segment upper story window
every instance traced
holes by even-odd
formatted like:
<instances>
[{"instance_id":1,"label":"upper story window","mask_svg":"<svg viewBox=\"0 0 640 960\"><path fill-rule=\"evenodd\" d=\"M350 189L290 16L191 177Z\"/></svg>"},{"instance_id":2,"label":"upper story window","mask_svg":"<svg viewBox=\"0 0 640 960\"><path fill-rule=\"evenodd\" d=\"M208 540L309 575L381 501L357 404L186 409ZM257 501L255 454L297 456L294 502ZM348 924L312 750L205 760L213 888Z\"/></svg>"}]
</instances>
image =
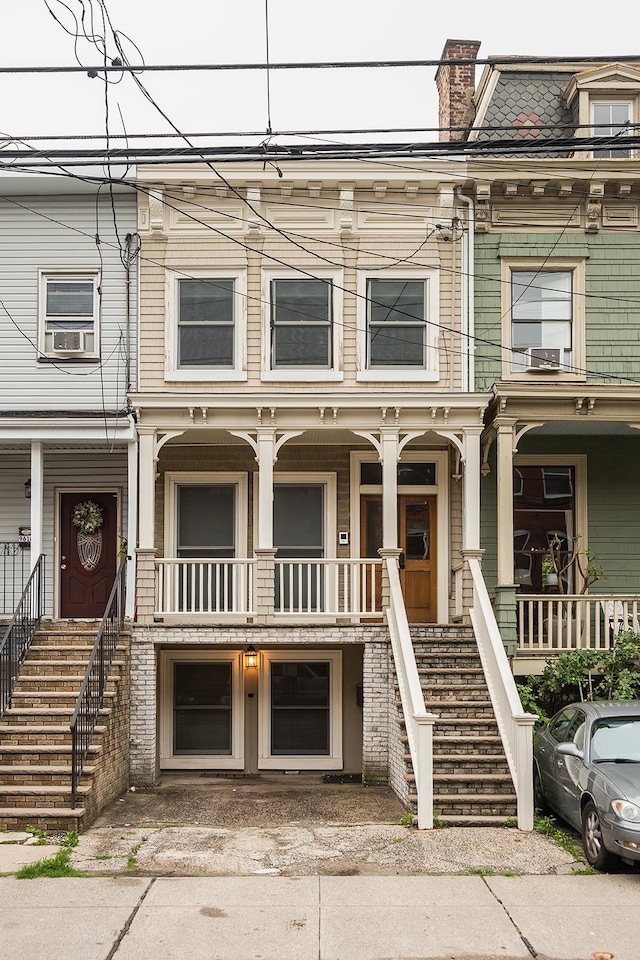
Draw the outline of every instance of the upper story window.
<instances>
[{"instance_id":1,"label":"upper story window","mask_svg":"<svg viewBox=\"0 0 640 960\"><path fill-rule=\"evenodd\" d=\"M359 378L375 380L437 380L437 361L434 317L437 309L437 278L435 271L429 275L388 273L384 277L366 278L361 283L361 299L365 302L359 305L362 321L359 326L364 335L361 339L361 358Z\"/></svg>"},{"instance_id":2,"label":"upper story window","mask_svg":"<svg viewBox=\"0 0 640 960\"><path fill-rule=\"evenodd\" d=\"M263 380L306 381L341 380L342 308L341 271L320 269L313 277L308 278L287 270L264 270L263 275Z\"/></svg>"},{"instance_id":3,"label":"upper story window","mask_svg":"<svg viewBox=\"0 0 640 960\"><path fill-rule=\"evenodd\" d=\"M509 264L503 263L503 332L503 377L529 378L536 375L584 377L584 296L584 261L559 261L549 264L533 264L530 260Z\"/></svg>"},{"instance_id":4,"label":"upper story window","mask_svg":"<svg viewBox=\"0 0 640 960\"><path fill-rule=\"evenodd\" d=\"M171 380L238 380L245 378L244 367L243 340L245 309L245 281L243 271L209 271L202 274L190 272L189 277L167 272L167 367L165 378Z\"/></svg>"},{"instance_id":5,"label":"upper story window","mask_svg":"<svg viewBox=\"0 0 640 960\"><path fill-rule=\"evenodd\" d=\"M628 101L617 100L615 101L592 101L591 107L593 135L597 137L623 136L629 133L629 128L632 121L632 103ZM632 154L629 149L617 149L608 146L602 149L593 150L593 156L597 158L628 158Z\"/></svg>"},{"instance_id":6,"label":"upper story window","mask_svg":"<svg viewBox=\"0 0 640 960\"><path fill-rule=\"evenodd\" d=\"M86 273L64 273L40 272L40 308L39 313L40 349L46 356L61 359L93 359L99 357L99 276L96 272Z\"/></svg>"},{"instance_id":7,"label":"upper story window","mask_svg":"<svg viewBox=\"0 0 640 960\"><path fill-rule=\"evenodd\" d=\"M272 369L298 367L332 369L332 317L333 287L330 280L301 279L272 279L271 284L271 347Z\"/></svg>"}]
</instances>

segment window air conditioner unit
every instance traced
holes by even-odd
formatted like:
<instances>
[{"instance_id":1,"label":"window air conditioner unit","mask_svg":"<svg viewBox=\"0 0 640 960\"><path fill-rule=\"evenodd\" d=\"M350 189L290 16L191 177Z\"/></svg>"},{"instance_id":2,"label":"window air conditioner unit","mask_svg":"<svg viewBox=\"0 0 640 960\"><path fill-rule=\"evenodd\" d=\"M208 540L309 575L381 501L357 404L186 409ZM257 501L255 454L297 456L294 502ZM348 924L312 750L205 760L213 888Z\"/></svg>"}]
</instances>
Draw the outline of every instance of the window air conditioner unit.
<instances>
[{"instance_id":1,"label":"window air conditioner unit","mask_svg":"<svg viewBox=\"0 0 640 960\"><path fill-rule=\"evenodd\" d=\"M562 354L563 352L561 348L528 348L525 353L527 367L527 371L544 373L551 372L558 372L561 368Z\"/></svg>"},{"instance_id":2,"label":"window air conditioner unit","mask_svg":"<svg viewBox=\"0 0 640 960\"><path fill-rule=\"evenodd\" d=\"M59 330L53 332L53 351L61 353L77 353L84 352L84 331L79 331Z\"/></svg>"}]
</instances>

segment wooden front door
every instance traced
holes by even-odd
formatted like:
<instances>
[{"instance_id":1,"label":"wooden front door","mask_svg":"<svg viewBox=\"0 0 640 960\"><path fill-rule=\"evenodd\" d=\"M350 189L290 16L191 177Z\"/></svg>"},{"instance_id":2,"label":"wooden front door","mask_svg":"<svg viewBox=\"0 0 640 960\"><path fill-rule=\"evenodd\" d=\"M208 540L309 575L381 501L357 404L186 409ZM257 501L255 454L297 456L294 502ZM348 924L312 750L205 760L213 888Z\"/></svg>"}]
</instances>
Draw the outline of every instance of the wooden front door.
<instances>
[{"instance_id":1,"label":"wooden front door","mask_svg":"<svg viewBox=\"0 0 640 960\"><path fill-rule=\"evenodd\" d=\"M436 496L415 495L398 495L398 544L402 551L400 577L408 620L414 623L437 622L436 505ZM378 549L382 546L382 499L380 495L364 495L361 499L361 556L376 558Z\"/></svg>"},{"instance_id":2,"label":"wooden front door","mask_svg":"<svg viewBox=\"0 0 640 960\"><path fill-rule=\"evenodd\" d=\"M60 618L79 618L102 619L107 603L115 578L117 558L117 495L113 492L81 492L60 494L60 545L59 564ZM72 523L75 506L85 501L92 501L100 507L103 521L100 531L100 545L91 549L79 550L78 529Z\"/></svg>"}]
</instances>

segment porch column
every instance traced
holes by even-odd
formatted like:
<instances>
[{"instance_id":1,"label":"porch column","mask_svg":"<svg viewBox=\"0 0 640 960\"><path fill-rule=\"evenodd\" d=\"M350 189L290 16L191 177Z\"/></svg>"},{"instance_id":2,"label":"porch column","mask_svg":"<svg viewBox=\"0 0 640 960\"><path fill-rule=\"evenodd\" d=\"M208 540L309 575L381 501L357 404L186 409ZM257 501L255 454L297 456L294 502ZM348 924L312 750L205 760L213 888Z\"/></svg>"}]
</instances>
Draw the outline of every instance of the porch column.
<instances>
[{"instance_id":1,"label":"porch column","mask_svg":"<svg viewBox=\"0 0 640 960\"><path fill-rule=\"evenodd\" d=\"M462 552L463 561L473 558L481 560L484 551L480 547L480 489L481 447L480 440L483 428L480 426L463 429L464 456L462 539ZM466 561L462 573L462 608L466 619L468 619L468 612L473 605L473 583Z\"/></svg>"},{"instance_id":2,"label":"porch column","mask_svg":"<svg viewBox=\"0 0 640 960\"><path fill-rule=\"evenodd\" d=\"M254 551L256 559L255 601L256 609L256 622L261 623L269 622L273 614L275 591L275 575L274 560L276 552L273 543L274 481L274 465L276 458L276 434L274 429L258 429L255 442L256 458L259 470L257 533L257 543Z\"/></svg>"},{"instance_id":3,"label":"porch column","mask_svg":"<svg viewBox=\"0 0 640 960\"><path fill-rule=\"evenodd\" d=\"M382 466L382 502L383 550L393 550L398 548L398 516L397 493L397 467L399 456L399 434L396 429L382 428L380 432L380 450Z\"/></svg>"},{"instance_id":4,"label":"porch column","mask_svg":"<svg viewBox=\"0 0 640 960\"><path fill-rule=\"evenodd\" d=\"M126 529L127 551L128 561L127 565L125 615L132 618L135 612L136 554L137 511L138 505L138 453L137 444L135 440L127 444L128 461L127 522Z\"/></svg>"},{"instance_id":5,"label":"porch column","mask_svg":"<svg viewBox=\"0 0 640 960\"><path fill-rule=\"evenodd\" d=\"M155 610L155 494L156 468L156 429L152 427L138 427L139 468L138 477L139 501L137 561L137 589L136 593L137 619L139 623L152 623Z\"/></svg>"},{"instance_id":6,"label":"porch column","mask_svg":"<svg viewBox=\"0 0 640 960\"><path fill-rule=\"evenodd\" d=\"M43 549L43 444L39 441L31 441L30 466L31 492L30 514L31 536L31 568L34 568Z\"/></svg>"},{"instance_id":7,"label":"porch column","mask_svg":"<svg viewBox=\"0 0 640 960\"><path fill-rule=\"evenodd\" d=\"M496 423L497 439L497 574L496 597L496 617L503 641L509 655L514 655L517 645L516 610L516 599L513 568L513 476L514 420Z\"/></svg>"}]
</instances>

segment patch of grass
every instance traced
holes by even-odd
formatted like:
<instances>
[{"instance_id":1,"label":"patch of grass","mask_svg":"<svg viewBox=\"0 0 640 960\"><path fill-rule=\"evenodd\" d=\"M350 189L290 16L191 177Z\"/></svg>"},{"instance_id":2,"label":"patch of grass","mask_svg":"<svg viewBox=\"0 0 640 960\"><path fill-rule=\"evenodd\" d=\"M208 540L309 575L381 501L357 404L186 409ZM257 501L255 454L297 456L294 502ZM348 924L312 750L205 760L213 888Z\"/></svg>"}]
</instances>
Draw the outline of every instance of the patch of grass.
<instances>
[{"instance_id":1,"label":"patch of grass","mask_svg":"<svg viewBox=\"0 0 640 960\"><path fill-rule=\"evenodd\" d=\"M36 845L45 845L48 843L48 839L46 831L35 827L31 825L25 826L25 832L30 833L36 840Z\"/></svg>"},{"instance_id":2,"label":"patch of grass","mask_svg":"<svg viewBox=\"0 0 640 960\"><path fill-rule=\"evenodd\" d=\"M447 827L444 821L440 815L441 811L434 811L433 818L433 829L441 829Z\"/></svg>"},{"instance_id":3,"label":"patch of grass","mask_svg":"<svg viewBox=\"0 0 640 960\"><path fill-rule=\"evenodd\" d=\"M575 860L584 861L584 853L581 844L569 833L563 828L559 826L555 818L549 815L541 815L537 810L534 814L534 830L539 833L549 837L568 853L573 856Z\"/></svg>"},{"instance_id":4,"label":"patch of grass","mask_svg":"<svg viewBox=\"0 0 640 960\"><path fill-rule=\"evenodd\" d=\"M86 874L73 868L68 861L72 850L78 844L78 835L76 831L69 831L64 837L60 848L57 853L53 856L22 867L16 874L16 879L34 879L44 877L48 878L67 877L84 877Z\"/></svg>"},{"instance_id":5,"label":"patch of grass","mask_svg":"<svg viewBox=\"0 0 640 960\"><path fill-rule=\"evenodd\" d=\"M517 828L517 818L511 816L506 819L504 826L507 829Z\"/></svg>"},{"instance_id":6,"label":"patch of grass","mask_svg":"<svg viewBox=\"0 0 640 960\"><path fill-rule=\"evenodd\" d=\"M148 836L143 836L139 842L133 846L127 859L127 863L126 867L128 870L132 870L136 869L138 865L137 854L141 848L142 844L148 840Z\"/></svg>"},{"instance_id":7,"label":"patch of grass","mask_svg":"<svg viewBox=\"0 0 640 960\"><path fill-rule=\"evenodd\" d=\"M489 868L480 867L472 868L465 872L465 875L474 876L495 876L495 871Z\"/></svg>"},{"instance_id":8,"label":"patch of grass","mask_svg":"<svg viewBox=\"0 0 640 960\"><path fill-rule=\"evenodd\" d=\"M590 865L588 865L583 868L576 869L572 869L571 873L576 876L591 875L598 875L598 871Z\"/></svg>"},{"instance_id":9,"label":"patch of grass","mask_svg":"<svg viewBox=\"0 0 640 960\"><path fill-rule=\"evenodd\" d=\"M413 813L407 809L396 822L398 825L405 826L411 826L413 822Z\"/></svg>"}]
</instances>

